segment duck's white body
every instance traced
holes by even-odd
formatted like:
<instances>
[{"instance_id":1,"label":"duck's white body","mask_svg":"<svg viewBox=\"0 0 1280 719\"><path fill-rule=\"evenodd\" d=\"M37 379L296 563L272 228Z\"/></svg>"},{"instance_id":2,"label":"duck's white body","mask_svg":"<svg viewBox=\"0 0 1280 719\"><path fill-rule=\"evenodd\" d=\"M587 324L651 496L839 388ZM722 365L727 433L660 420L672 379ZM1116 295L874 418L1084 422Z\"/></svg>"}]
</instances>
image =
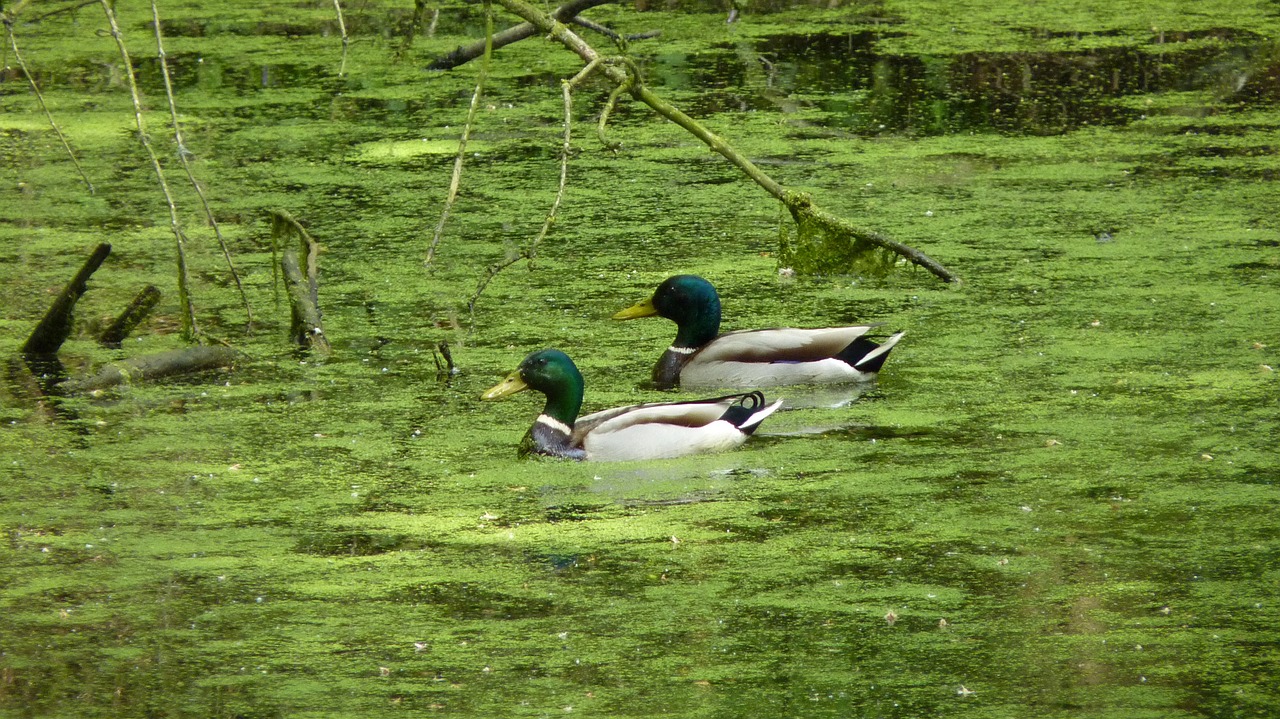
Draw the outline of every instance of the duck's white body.
<instances>
[{"instance_id":1,"label":"duck's white body","mask_svg":"<svg viewBox=\"0 0 1280 719\"><path fill-rule=\"evenodd\" d=\"M547 403L520 444L520 456L534 454L581 460L609 461L659 459L726 450L741 445L767 417L782 406L781 399L766 407L762 392L754 391L695 401L640 404L606 410L579 418L584 389L583 376L569 357L555 348L533 352L505 379L484 393L481 399L495 399L530 389L544 393Z\"/></svg>"},{"instance_id":2,"label":"duck's white body","mask_svg":"<svg viewBox=\"0 0 1280 719\"><path fill-rule=\"evenodd\" d=\"M718 295L709 281L694 275L674 275L659 285L651 298L614 314L615 319L631 319L657 315L675 322L678 328L674 343L661 355L652 372L653 384L661 390L677 387L728 387L755 388L799 384L823 384L865 382L875 378L893 346L904 336L900 331L879 345L867 335L877 324L814 329L787 328L739 331L720 335L721 309Z\"/></svg>"},{"instance_id":3,"label":"duck's white body","mask_svg":"<svg viewBox=\"0 0 1280 719\"><path fill-rule=\"evenodd\" d=\"M721 401L646 404L606 410L579 418L574 425L569 445L583 447L588 461L619 461L668 458L723 451L735 448L744 443L756 426L782 405L781 400L756 411L739 426L722 417L738 398L727 398Z\"/></svg>"},{"instance_id":4,"label":"duck's white body","mask_svg":"<svg viewBox=\"0 0 1280 719\"><path fill-rule=\"evenodd\" d=\"M808 329L785 328L734 332L721 335L693 353L680 368L679 381L684 388L737 387L761 388L797 384L820 384L844 382L864 382L875 378L876 373L859 370L858 365L873 365L875 359L887 354L903 336L902 332L893 335L854 365L833 356L873 328L869 325L834 328Z\"/></svg>"}]
</instances>

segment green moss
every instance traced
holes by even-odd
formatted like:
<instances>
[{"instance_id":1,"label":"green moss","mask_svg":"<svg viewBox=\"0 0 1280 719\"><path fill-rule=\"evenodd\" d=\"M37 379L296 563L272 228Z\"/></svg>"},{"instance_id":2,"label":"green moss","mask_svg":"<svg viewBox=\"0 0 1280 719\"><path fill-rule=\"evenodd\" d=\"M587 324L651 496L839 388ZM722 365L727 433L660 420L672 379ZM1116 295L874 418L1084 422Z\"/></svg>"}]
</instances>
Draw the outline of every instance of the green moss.
<instances>
[{"instance_id":1,"label":"green moss","mask_svg":"<svg viewBox=\"0 0 1280 719\"><path fill-rule=\"evenodd\" d=\"M538 233L558 186L562 78L577 72L577 59L536 39L500 50L436 263L424 271L476 70L422 73L429 59L475 37L483 22L476 5L442 5L438 33L401 52L408 5L344 6L353 38L344 79L332 6L162 5L185 141L255 312L252 331L216 240L175 156L146 7L119 8L144 92L149 127L186 229L197 316L206 331L244 351L235 369L78 397L40 399L23 362L7 363L0 398L0 713L49 716L375 716L438 712L462 716L634 716L1261 717L1276 714L1276 402L1274 161L1273 14L1264 4L1113 3L1027 4L883 2L820 9L746 4L742 19L602 6L590 15L630 33L662 28L663 37L630 44L649 81L785 184L832 211L926 251L964 277L958 289L902 267L886 275L779 276L779 205L682 131L626 101L613 114L614 154L593 136L606 91L595 79L578 88L568 185L557 223L532 266L520 261L497 276L476 305L474 332L466 304L483 272ZM109 240L114 250L78 306L79 326L60 356L71 375L122 357L176 348L173 249L167 208L136 138L115 47L91 7L14 26L18 43L98 192L90 197L19 75L0 87L0 276L10 300L0 318L0 351L12 356L91 246ZM664 321L608 322L674 272L699 272L721 289L726 329L878 322L907 332L875 386L851 400L797 387L768 393L792 401L738 452L674 461L602 465L516 461L515 446L539 409L534 397L484 404L476 398L532 349L554 345L572 354L587 378L586 410L669 397L642 384L675 329ZM268 209L291 211L321 244L319 297L334 355L322 362L287 347L288 315L272 266ZM120 351L99 349L92 332L149 282L166 291L158 311ZM431 354L445 340L462 372L442 379Z\"/></svg>"}]
</instances>

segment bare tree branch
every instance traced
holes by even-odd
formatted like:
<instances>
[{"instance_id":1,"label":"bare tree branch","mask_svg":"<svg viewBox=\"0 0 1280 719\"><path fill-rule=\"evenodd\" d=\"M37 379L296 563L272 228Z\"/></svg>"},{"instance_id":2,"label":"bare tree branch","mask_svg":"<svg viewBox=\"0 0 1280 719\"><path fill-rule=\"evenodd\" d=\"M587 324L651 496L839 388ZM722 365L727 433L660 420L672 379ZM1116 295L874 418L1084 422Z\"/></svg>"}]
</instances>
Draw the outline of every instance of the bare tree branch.
<instances>
[{"instance_id":1,"label":"bare tree branch","mask_svg":"<svg viewBox=\"0 0 1280 719\"><path fill-rule=\"evenodd\" d=\"M94 187L79 162L77 157L46 104L38 85L29 70L19 50L13 30L13 18L8 12L1 16L15 59L31 87L41 108L45 114L51 126L83 180L90 194L94 194Z\"/></svg>"},{"instance_id":2,"label":"bare tree branch","mask_svg":"<svg viewBox=\"0 0 1280 719\"><path fill-rule=\"evenodd\" d=\"M919 251L884 235L858 226L815 205L807 194L788 189L769 176L717 135L663 99L642 83L634 63L625 58L617 59L602 58L600 54L562 22L538 10L523 0L494 0L509 11L525 19L575 53L587 64L599 62L604 75L618 85L626 85L631 95L700 139L713 150L727 159L770 194L782 202L802 229L813 228L834 235L851 238L856 245L865 248L879 248L902 256L947 282L960 282L959 277L946 267Z\"/></svg>"},{"instance_id":3,"label":"bare tree branch","mask_svg":"<svg viewBox=\"0 0 1280 719\"><path fill-rule=\"evenodd\" d=\"M466 148L489 71L489 64L492 56L493 24L492 6L487 1L485 5L486 19L486 33L484 57L461 136L449 187L444 205L423 265L429 268L433 261L444 231L447 219L456 200L459 189Z\"/></svg>"},{"instance_id":4,"label":"bare tree branch","mask_svg":"<svg viewBox=\"0 0 1280 719\"><path fill-rule=\"evenodd\" d=\"M167 59L162 40L161 25L155 0L151 4L158 56L170 111L175 143L179 159L193 188L200 200L209 223L220 246L246 312L248 325L253 325L253 316L249 301L231 257L229 248L215 218L205 193L196 179L189 160L191 154L185 144L182 134Z\"/></svg>"},{"instance_id":5,"label":"bare tree branch","mask_svg":"<svg viewBox=\"0 0 1280 719\"><path fill-rule=\"evenodd\" d=\"M178 265L179 304L181 313L182 333L187 340L197 339L198 334L189 291L190 284L185 253L186 238L181 226L177 210L158 158L152 147L146 130L141 99L130 58L125 45L123 35L117 23L115 12L108 0L100 0L108 21L112 36L115 40L124 65L125 76L131 93L139 139L150 160L168 206L172 230L175 237Z\"/></svg>"},{"instance_id":6,"label":"bare tree branch","mask_svg":"<svg viewBox=\"0 0 1280 719\"><path fill-rule=\"evenodd\" d=\"M439 57L427 67L432 70L444 70L451 69L483 55L485 51L485 41L479 41L468 45L459 47L445 56ZM492 48L494 50L530 37L538 32L538 28L528 21L494 34ZM550 15L559 21L566 22L581 12L592 7L610 3L617 0L571 0L558 8Z\"/></svg>"}]
</instances>

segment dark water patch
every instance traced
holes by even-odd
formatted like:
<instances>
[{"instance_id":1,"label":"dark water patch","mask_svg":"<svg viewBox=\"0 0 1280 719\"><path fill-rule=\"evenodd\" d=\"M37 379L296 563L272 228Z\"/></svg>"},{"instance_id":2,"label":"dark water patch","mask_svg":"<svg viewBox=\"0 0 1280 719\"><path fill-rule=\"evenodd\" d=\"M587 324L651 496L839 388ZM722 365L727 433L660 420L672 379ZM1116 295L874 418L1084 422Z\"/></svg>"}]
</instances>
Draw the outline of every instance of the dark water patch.
<instances>
[{"instance_id":1,"label":"dark water patch","mask_svg":"<svg viewBox=\"0 0 1280 719\"><path fill-rule=\"evenodd\" d=\"M1280 260L1271 260L1269 261L1259 261L1233 264L1229 267L1236 272L1241 281L1254 282L1261 282L1266 281L1274 277L1276 272L1280 272Z\"/></svg>"},{"instance_id":2,"label":"dark water patch","mask_svg":"<svg viewBox=\"0 0 1280 719\"><path fill-rule=\"evenodd\" d=\"M1171 135L1184 135L1190 137L1201 135L1215 137L1219 136L1248 138L1262 134L1264 138L1269 134L1277 131L1277 122L1235 122L1229 121L1229 116L1211 115L1203 119L1193 122L1181 123L1160 128L1161 133Z\"/></svg>"},{"instance_id":3,"label":"dark water patch","mask_svg":"<svg viewBox=\"0 0 1280 719\"><path fill-rule=\"evenodd\" d=\"M554 523L563 522L579 522L601 517L602 513L608 511L608 505L559 504L545 508L545 515L546 521Z\"/></svg>"},{"instance_id":4,"label":"dark water patch","mask_svg":"<svg viewBox=\"0 0 1280 719\"><path fill-rule=\"evenodd\" d=\"M358 510L362 512L371 512L376 513L380 512L402 514L411 514L415 506L409 503L382 498L378 496L364 496Z\"/></svg>"},{"instance_id":5,"label":"dark water patch","mask_svg":"<svg viewBox=\"0 0 1280 719\"><path fill-rule=\"evenodd\" d=\"M323 556L372 556L420 546L407 535L391 533L373 533L357 530L345 530L335 528L327 531L308 533L299 538L293 550L302 553Z\"/></svg>"},{"instance_id":6,"label":"dark water patch","mask_svg":"<svg viewBox=\"0 0 1280 719\"><path fill-rule=\"evenodd\" d=\"M533 553L526 559L531 563L548 567L555 573L568 572L594 562L593 558L577 554L545 553Z\"/></svg>"},{"instance_id":7,"label":"dark water patch","mask_svg":"<svg viewBox=\"0 0 1280 719\"><path fill-rule=\"evenodd\" d=\"M318 35L340 37L340 32L336 19L329 21L282 20L237 22L227 17L192 19L167 19L161 18L161 30L166 37L201 38L222 35L264 37L295 38Z\"/></svg>"},{"instance_id":8,"label":"dark water patch","mask_svg":"<svg viewBox=\"0 0 1280 719\"><path fill-rule=\"evenodd\" d=\"M1118 102L1122 98L1151 93L1208 89L1226 91L1238 101L1250 104L1275 101L1273 86L1280 85L1268 45L1251 33L1228 33L1222 39L1210 31L1207 36L1233 43L1251 43L1247 48L1226 49L1209 43L1185 47L1175 43L1056 52L966 53L953 56L886 55L879 52L877 33L778 35L759 39L750 52L732 44L715 46L719 52L688 73L694 85L716 89L697 98L698 112L737 112L772 109L788 113L806 105L823 112L823 119L804 121L865 135L892 133L935 135L975 131L1033 135L1060 134L1091 125L1121 126L1141 117L1143 112ZM765 89L758 89L760 70L751 63L765 66Z\"/></svg>"},{"instance_id":9,"label":"dark water patch","mask_svg":"<svg viewBox=\"0 0 1280 719\"><path fill-rule=\"evenodd\" d=\"M1238 462L1234 481L1246 484L1273 486L1280 482L1280 477L1277 477L1267 466L1252 464L1240 465ZM1276 437L1279 433L1272 431L1269 436Z\"/></svg>"},{"instance_id":10,"label":"dark water patch","mask_svg":"<svg viewBox=\"0 0 1280 719\"><path fill-rule=\"evenodd\" d=\"M337 92L348 86L333 84L337 68L325 63L292 62L250 63L229 62L223 57L196 52L168 54L166 60L170 76L170 84L175 93L202 91L228 92L243 96L274 88L287 88L294 90L305 88L328 88ZM134 65L140 88L150 94L161 96L165 93L163 71L158 58L139 58Z\"/></svg>"},{"instance_id":11,"label":"dark water patch","mask_svg":"<svg viewBox=\"0 0 1280 719\"><path fill-rule=\"evenodd\" d=\"M681 497L654 499L623 499L619 501L620 505L626 507L668 507L710 502L725 501L729 499L718 492L704 491ZM733 470L729 474L739 474L745 476L755 476L746 470Z\"/></svg>"},{"instance_id":12,"label":"dark water patch","mask_svg":"<svg viewBox=\"0 0 1280 719\"><path fill-rule=\"evenodd\" d=\"M465 582L443 582L405 587L395 593L403 601L434 605L450 617L458 619L521 619L549 617L565 612L568 608L551 598L536 598L529 596L518 596L487 588L479 583Z\"/></svg>"},{"instance_id":13,"label":"dark water patch","mask_svg":"<svg viewBox=\"0 0 1280 719\"><path fill-rule=\"evenodd\" d=\"M1167 44L1175 46L1180 43L1210 40L1225 43L1255 43L1265 39L1254 32L1239 28L1221 27L1182 31L1174 30L1159 30L1148 38L1148 44L1157 47ZM1043 28L1023 27L1018 29L1029 37L1040 39L1068 39L1076 41L1086 40L1090 38L1125 38L1131 35L1128 31L1118 29L1091 31L1060 31Z\"/></svg>"},{"instance_id":14,"label":"dark water patch","mask_svg":"<svg viewBox=\"0 0 1280 719\"><path fill-rule=\"evenodd\" d=\"M1267 156L1275 154L1275 147L1268 145L1242 147L1230 146L1204 146L1190 150L1190 155L1198 157L1221 158L1240 157L1250 157Z\"/></svg>"},{"instance_id":15,"label":"dark water patch","mask_svg":"<svg viewBox=\"0 0 1280 719\"><path fill-rule=\"evenodd\" d=\"M318 35L337 38L341 36L341 28L332 9L308 3L295 3L287 9L304 11L295 13L295 19L250 20L220 13L213 17L189 18L161 18L162 33L167 37L200 38L227 35L246 37L267 37L294 38ZM343 5L343 23L350 37L377 35L388 37L402 37L407 34L414 18L414 9L406 7L389 7L374 3L351 6ZM475 18L476 12L467 8L454 8L437 24L441 32L484 32L483 15ZM456 28L458 21L465 19L471 26L465 29ZM314 17L307 19L306 12L317 11ZM280 12L284 17L291 14Z\"/></svg>"},{"instance_id":16,"label":"dark water patch","mask_svg":"<svg viewBox=\"0 0 1280 719\"><path fill-rule=\"evenodd\" d=\"M1196 163L1181 161L1176 157L1169 157L1170 163L1162 166L1136 166L1130 171L1134 176L1149 180L1173 180L1181 178L1194 178L1206 181L1236 180L1269 182L1280 178L1280 168L1223 164Z\"/></svg>"}]
</instances>

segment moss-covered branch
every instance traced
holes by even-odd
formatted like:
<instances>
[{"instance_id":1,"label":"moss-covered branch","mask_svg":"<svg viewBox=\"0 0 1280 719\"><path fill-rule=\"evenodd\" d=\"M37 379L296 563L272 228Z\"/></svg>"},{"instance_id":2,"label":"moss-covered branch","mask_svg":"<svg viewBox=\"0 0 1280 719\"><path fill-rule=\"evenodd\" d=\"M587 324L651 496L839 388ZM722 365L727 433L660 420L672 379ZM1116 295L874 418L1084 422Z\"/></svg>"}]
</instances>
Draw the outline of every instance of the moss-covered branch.
<instances>
[{"instance_id":1,"label":"moss-covered branch","mask_svg":"<svg viewBox=\"0 0 1280 719\"><path fill-rule=\"evenodd\" d=\"M160 301L162 294L160 290L153 285L147 285L113 321L99 335L99 343L105 347L117 349L121 348L123 342L136 327L142 323Z\"/></svg>"},{"instance_id":2,"label":"moss-covered branch","mask_svg":"<svg viewBox=\"0 0 1280 719\"><path fill-rule=\"evenodd\" d=\"M94 375L70 380L58 386L58 391L65 394L103 389L123 384L127 385L136 382L151 381L165 377L202 371L232 365L239 355L232 348L213 346L197 346L129 359L104 366Z\"/></svg>"},{"instance_id":3,"label":"moss-covered branch","mask_svg":"<svg viewBox=\"0 0 1280 719\"><path fill-rule=\"evenodd\" d=\"M319 245L299 222L284 210L271 210L273 240L279 245L283 245L280 262L281 270L291 303L291 338L301 347L310 347L323 357L329 355L332 350L324 332L318 298L318 261Z\"/></svg>"},{"instance_id":4,"label":"moss-covered branch","mask_svg":"<svg viewBox=\"0 0 1280 719\"><path fill-rule=\"evenodd\" d=\"M632 96L697 137L736 166L760 186L784 204L801 227L852 240L851 244L861 248L885 250L901 256L948 282L959 282L959 278L947 268L918 250L867 229L814 205L808 195L790 190L773 179L716 134L663 99L644 85L636 75L632 63L605 58L566 25L522 0L495 0L501 5L575 53L587 64L599 63L604 74L614 83L628 87Z\"/></svg>"}]
</instances>

